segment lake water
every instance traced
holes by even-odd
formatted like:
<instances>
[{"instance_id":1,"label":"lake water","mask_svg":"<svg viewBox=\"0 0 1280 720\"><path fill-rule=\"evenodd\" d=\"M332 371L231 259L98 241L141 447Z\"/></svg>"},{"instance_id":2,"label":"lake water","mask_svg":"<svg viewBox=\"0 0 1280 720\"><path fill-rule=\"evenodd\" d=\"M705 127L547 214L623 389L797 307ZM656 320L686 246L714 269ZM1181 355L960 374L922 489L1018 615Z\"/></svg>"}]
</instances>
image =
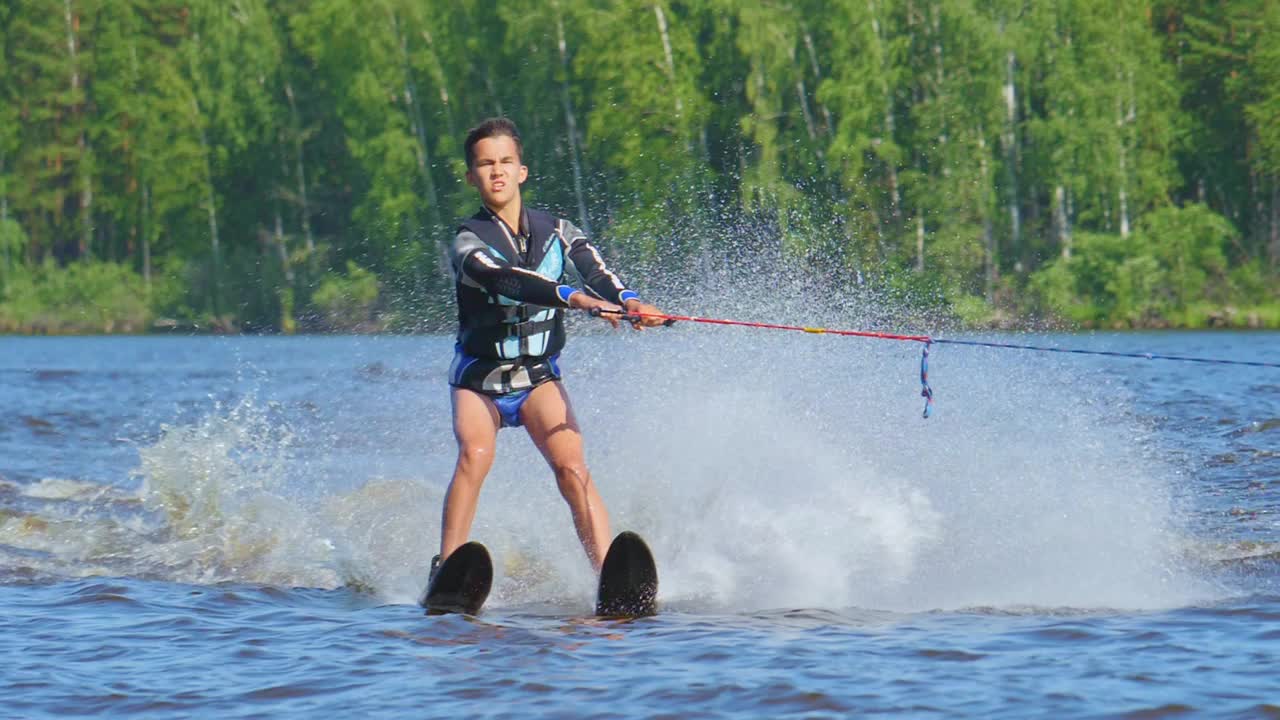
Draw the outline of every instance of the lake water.
<instances>
[{"instance_id":1,"label":"lake water","mask_svg":"<svg viewBox=\"0 0 1280 720\"><path fill-rule=\"evenodd\" d=\"M210 337L0 338L0 717L838 717L887 713L913 717L1280 717L1280 370L938 346L930 354L935 417L921 419L917 344L685 325L653 332L575 333L562 361L587 441L588 460L618 529L635 529L650 541L661 572L660 615L627 623L591 619L594 581L548 472L522 431L503 431L472 536L489 545L497 566L493 595L480 617L425 617L414 603L438 543L440 499L454 460L445 379L452 341L443 337ZM1273 361L1280 355L1280 333L1223 333L986 336L1010 342Z\"/></svg>"}]
</instances>

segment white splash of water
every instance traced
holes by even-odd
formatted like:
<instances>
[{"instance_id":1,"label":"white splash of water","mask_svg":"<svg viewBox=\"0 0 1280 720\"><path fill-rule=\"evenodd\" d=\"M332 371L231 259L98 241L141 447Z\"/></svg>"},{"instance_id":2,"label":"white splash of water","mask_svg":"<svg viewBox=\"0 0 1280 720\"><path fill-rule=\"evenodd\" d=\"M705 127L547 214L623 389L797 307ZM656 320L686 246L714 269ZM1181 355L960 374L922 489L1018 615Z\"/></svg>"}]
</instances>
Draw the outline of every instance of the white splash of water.
<instances>
[{"instance_id":1,"label":"white splash of water","mask_svg":"<svg viewBox=\"0 0 1280 720\"><path fill-rule=\"evenodd\" d=\"M315 517L288 487L287 460L294 441L291 430L276 426L250 397L226 411L213 413L194 426L165 428L158 443L140 450L142 483L139 493L144 506L162 523L132 555L143 568L163 569L174 578L190 582L242 581L296 585L335 586L342 580L329 565L332 544L315 528Z\"/></svg>"},{"instance_id":2,"label":"white splash of water","mask_svg":"<svg viewBox=\"0 0 1280 720\"><path fill-rule=\"evenodd\" d=\"M982 606L1163 607L1204 599L1209 588L1182 566L1177 514L1168 489L1176 475L1156 459L1156 440L1129 418L1125 393L1104 385L1088 370L1058 359L939 346L933 352L932 380L940 403L933 419L919 418L918 345L685 325L662 337L629 338L625 367L604 348L571 385L595 449L593 469L615 511L615 528L632 527L651 539L663 571L663 597L673 604L739 609L854 606L901 610ZM728 309L727 316L761 320L771 316L751 307Z\"/></svg>"},{"instance_id":3,"label":"white splash of water","mask_svg":"<svg viewBox=\"0 0 1280 720\"><path fill-rule=\"evenodd\" d=\"M930 370L939 402L934 419L919 418L918 345L686 324L645 333L578 333L562 358L595 477L611 510L613 530L634 529L650 540L661 569L661 601L677 609L747 610L792 607L859 607L898 610L973 607L1165 607L1199 599L1206 589L1178 563L1178 518L1168 493L1173 473L1153 460L1158 441L1127 417L1124 395L1064 361L964 348L935 347ZM305 475L345 452L332 438L369 430L281 422L268 411L272 388L265 383L254 398L211 414L197 425L167 428L158 442L140 450L143 504L159 522L137 527L131 556L141 571L199 583L226 580L327 587L357 585L390 602L412 602L421 590L430 556L438 549L440 499L453 463L444 381L423 412L403 419L422 428L396 451L423 457L421 474L367 477L357 490L301 491ZM498 566L492 607L548 602L584 611L590 607L594 581L546 465L521 430L504 430L471 535L488 544ZM817 303L809 292L794 288L755 302L670 308L705 315L862 328L874 323L853 298ZM448 340L427 341L438 365L447 362ZM392 383L342 392L401 392Z\"/></svg>"}]
</instances>

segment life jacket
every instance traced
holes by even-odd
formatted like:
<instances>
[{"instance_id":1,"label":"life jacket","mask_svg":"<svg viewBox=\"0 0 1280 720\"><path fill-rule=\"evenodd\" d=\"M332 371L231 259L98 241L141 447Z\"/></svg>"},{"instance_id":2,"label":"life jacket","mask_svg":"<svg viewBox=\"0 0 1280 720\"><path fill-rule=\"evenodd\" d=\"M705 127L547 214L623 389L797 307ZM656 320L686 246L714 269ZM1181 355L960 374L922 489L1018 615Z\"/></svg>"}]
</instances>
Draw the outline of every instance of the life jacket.
<instances>
[{"instance_id":1,"label":"life jacket","mask_svg":"<svg viewBox=\"0 0 1280 720\"><path fill-rule=\"evenodd\" d=\"M465 354L478 358L501 360L548 357L560 352L566 342L561 309L529 305L499 294L493 294L463 278L460 272L456 281L459 326L458 343ZM561 282L566 263L565 244L560 235L556 218L548 213L531 209L523 209L524 226L530 238L511 232L507 225L489 210L485 208L459 225L459 230L468 230L480 238L496 256L511 264L537 273L554 282Z\"/></svg>"}]
</instances>

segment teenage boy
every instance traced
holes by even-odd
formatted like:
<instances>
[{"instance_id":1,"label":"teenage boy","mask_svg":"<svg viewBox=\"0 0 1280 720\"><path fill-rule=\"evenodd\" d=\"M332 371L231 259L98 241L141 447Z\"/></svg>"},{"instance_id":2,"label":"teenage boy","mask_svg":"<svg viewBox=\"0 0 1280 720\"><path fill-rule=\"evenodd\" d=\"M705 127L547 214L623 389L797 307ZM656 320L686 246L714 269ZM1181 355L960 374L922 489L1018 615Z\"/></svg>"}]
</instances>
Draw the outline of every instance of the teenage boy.
<instances>
[{"instance_id":1,"label":"teenage boy","mask_svg":"<svg viewBox=\"0 0 1280 720\"><path fill-rule=\"evenodd\" d=\"M528 176L517 126L505 117L486 120L470 131L464 144L467 182L478 190L483 208L460 225L451 253L460 326L450 376L453 427L459 454L444 502L440 555L433 559L432 570L468 539L483 481L492 466L499 428L523 426L554 473L561 494L569 506L576 532L592 565L598 573L611 538L607 510L586 466L581 434L556 361L565 341L563 314L565 308L602 312L600 316L617 328L621 313L638 313L632 323L636 329L661 325L661 310L640 300L605 264L600 254L573 223L522 205L521 186ZM581 290L564 283L568 262L575 266L585 286Z\"/></svg>"}]
</instances>

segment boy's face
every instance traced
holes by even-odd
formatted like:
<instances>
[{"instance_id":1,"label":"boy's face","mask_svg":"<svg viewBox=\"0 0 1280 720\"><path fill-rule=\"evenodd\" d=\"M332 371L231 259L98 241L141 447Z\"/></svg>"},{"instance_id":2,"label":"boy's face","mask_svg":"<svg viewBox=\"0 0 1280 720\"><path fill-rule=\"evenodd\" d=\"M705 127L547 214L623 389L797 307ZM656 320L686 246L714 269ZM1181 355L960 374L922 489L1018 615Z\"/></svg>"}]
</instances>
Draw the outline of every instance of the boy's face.
<instances>
[{"instance_id":1,"label":"boy's face","mask_svg":"<svg viewBox=\"0 0 1280 720\"><path fill-rule=\"evenodd\" d=\"M515 141L510 136L499 135L479 140L473 147L474 160L466 175L467 182L478 190L484 203L490 207L503 208L519 195L519 187L527 178L528 168L522 164Z\"/></svg>"}]
</instances>

